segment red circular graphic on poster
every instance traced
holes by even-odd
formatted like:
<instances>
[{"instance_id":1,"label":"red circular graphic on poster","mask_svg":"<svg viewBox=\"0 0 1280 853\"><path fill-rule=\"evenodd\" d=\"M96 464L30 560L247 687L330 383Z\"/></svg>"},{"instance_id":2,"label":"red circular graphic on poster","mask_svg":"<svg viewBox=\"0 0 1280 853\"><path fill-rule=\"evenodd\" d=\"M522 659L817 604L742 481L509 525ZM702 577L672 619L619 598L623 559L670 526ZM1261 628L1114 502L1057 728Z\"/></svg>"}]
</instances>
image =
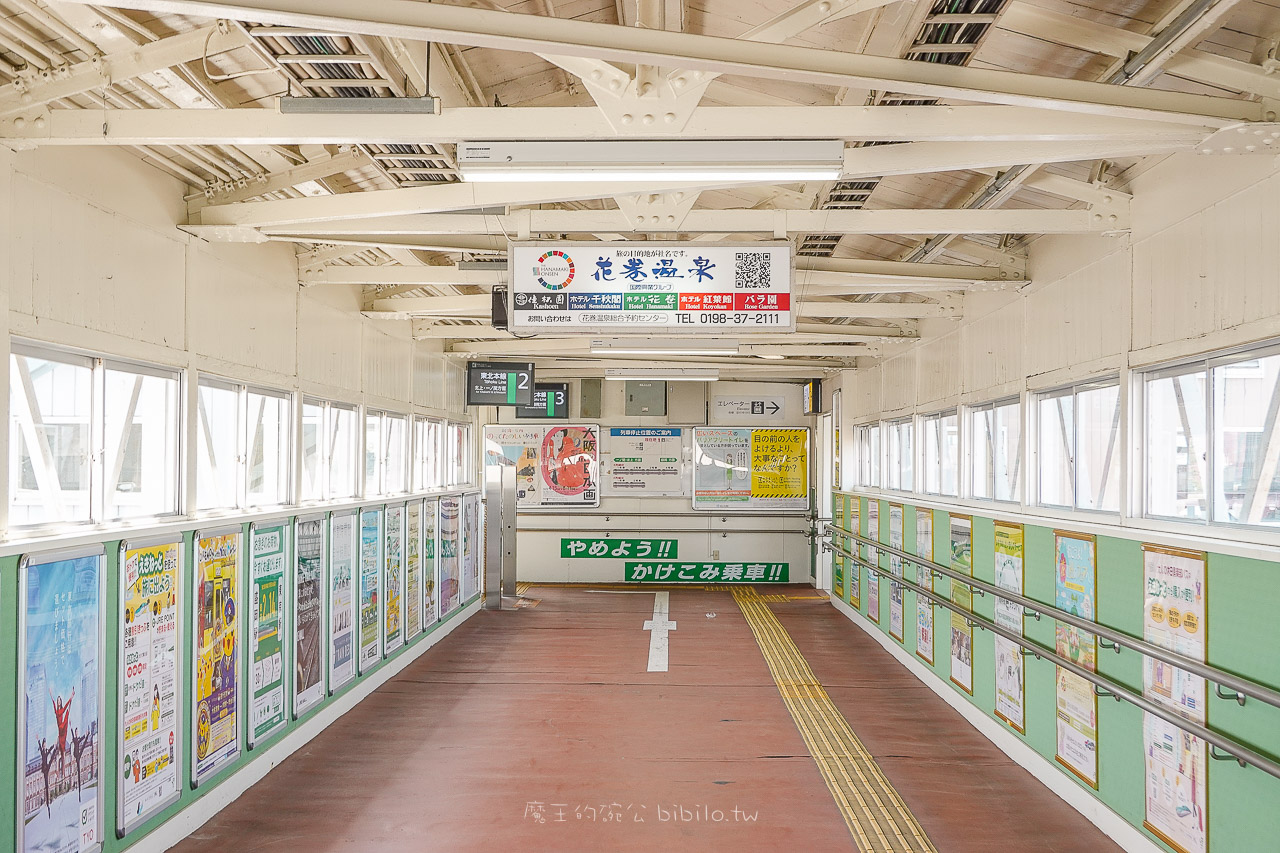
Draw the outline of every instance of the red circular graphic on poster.
<instances>
[{"instance_id":1,"label":"red circular graphic on poster","mask_svg":"<svg viewBox=\"0 0 1280 853\"><path fill-rule=\"evenodd\" d=\"M580 495L595 486L591 476L591 469L596 450L595 430L579 427L557 427L548 431L542 442L540 460L544 487L564 496Z\"/></svg>"}]
</instances>

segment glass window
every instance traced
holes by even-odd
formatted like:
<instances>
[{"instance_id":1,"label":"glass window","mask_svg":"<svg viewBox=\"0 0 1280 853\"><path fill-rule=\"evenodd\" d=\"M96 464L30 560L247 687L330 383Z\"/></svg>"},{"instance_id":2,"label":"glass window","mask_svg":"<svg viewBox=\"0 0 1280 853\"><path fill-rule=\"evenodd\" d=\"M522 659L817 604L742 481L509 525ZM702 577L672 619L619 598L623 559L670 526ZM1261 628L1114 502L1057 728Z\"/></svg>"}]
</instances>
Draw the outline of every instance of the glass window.
<instances>
[{"instance_id":1,"label":"glass window","mask_svg":"<svg viewBox=\"0 0 1280 853\"><path fill-rule=\"evenodd\" d=\"M971 490L973 498L988 499L994 497L995 457L994 409L989 405L973 408L969 413L971 456Z\"/></svg>"},{"instance_id":2,"label":"glass window","mask_svg":"<svg viewBox=\"0 0 1280 853\"><path fill-rule=\"evenodd\" d=\"M289 503L291 440L291 401L288 395L254 389L247 389L247 483L246 506L269 506Z\"/></svg>"},{"instance_id":3,"label":"glass window","mask_svg":"<svg viewBox=\"0 0 1280 853\"><path fill-rule=\"evenodd\" d=\"M179 510L180 434L180 378L177 372L104 362L104 499L103 520L176 514Z\"/></svg>"},{"instance_id":4,"label":"glass window","mask_svg":"<svg viewBox=\"0 0 1280 853\"><path fill-rule=\"evenodd\" d=\"M335 499L356 497L358 489L358 461L359 449L358 410L354 407L329 404L328 409L328 431L326 436L329 471L328 498Z\"/></svg>"},{"instance_id":5,"label":"glass window","mask_svg":"<svg viewBox=\"0 0 1280 853\"><path fill-rule=\"evenodd\" d=\"M958 414L953 412L931 415L922 419L923 433L923 471L924 489L927 493L957 496L958 466Z\"/></svg>"},{"instance_id":6,"label":"glass window","mask_svg":"<svg viewBox=\"0 0 1280 853\"><path fill-rule=\"evenodd\" d=\"M384 454L384 493L393 494L407 491L407 419L402 416L386 415L383 420Z\"/></svg>"},{"instance_id":7,"label":"glass window","mask_svg":"<svg viewBox=\"0 0 1280 853\"><path fill-rule=\"evenodd\" d=\"M327 470L324 449L327 445L325 433L325 404L319 401L304 399L302 410L301 437L301 500L306 501L316 501L324 499L326 495L325 481Z\"/></svg>"},{"instance_id":8,"label":"glass window","mask_svg":"<svg viewBox=\"0 0 1280 853\"><path fill-rule=\"evenodd\" d=\"M1121 452L1119 446L1120 400L1118 384L1111 384L1079 390L1076 395L1077 450L1077 477L1076 504L1078 508L1117 512L1120 508L1119 473Z\"/></svg>"},{"instance_id":9,"label":"glass window","mask_svg":"<svg viewBox=\"0 0 1280 853\"><path fill-rule=\"evenodd\" d=\"M234 508L238 507L238 459L240 440L240 394L237 386L219 381L201 378L198 386L196 440L196 508L200 510Z\"/></svg>"},{"instance_id":10,"label":"glass window","mask_svg":"<svg viewBox=\"0 0 1280 853\"><path fill-rule=\"evenodd\" d=\"M447 425L448 445L448 469L447 473L448 485L453 486L466 484L470 482L471 475L470 464L470 425L451 423Z\"/></svg>"},{"instance_id":11,"label":"glass window","mask_svg":"<svg viewBox=\"0 0 1280 853\"><path fill-rule=\"evenodd\" d=\"M1023 450L1020 401L1015 399L994 405L993 445L994 449L994 498L1001 501L1018 501L1021 497L1021 482L1023 466Z\"/></svg>"},{"instance_id":12,"label":"glass window","mask_svg":"<svg viewBox=\"0 0 1280 853\"><path fill-rule=\"evenodd\" d=\"M437 487L433 466L437 464L438 454L434 424L430 419L416 415L413 420L413 457L412 470L413 482L412 487L414 491L429 490Z\"/></svg>"},{"instance_id":13,"label":"glass window","mask_svg":"<svg viewBox=\"0 0 1280 853\"><path fill-rule=\"evenodd\" d=\"M1204 520L1208 518L1209 451L1207 410L1209 373L1202 365L1199 370L1150 375L1145 382L1146 511L1149 515L1186 519Z\"/></svg>"},{"instance_id":14,"label":"glass window","mask_svg":"<svg viewBox=\"0 0 1280 853\"><path fill-rule=\"evenodd\" d=\"M879 488L882 483L881 475L882 455L881 426L877 423L869 428L868 476L866 484Z\"/></svg>"},{"instance_id":15,"label":"glass window","mask_svg":"<svg viewBox=\"0 0 1280 853\"><path fill-rule=\"evenodd\" d=\"M914 464L913 422L910 418L888 424L889 433L888 488L909 491L914 490Z\"/></svg>"},{"instance_id":16,"label":"glass window","mask_svg":"<svg viewBox=\"0 0 1280 853\"><path fill-rule=\"evenodd\" d=\"M10 526L91 520L91 461L93 406L93 361L87 358L15 347L11 355L10 400Z\"/></svg>"},{"instance_id":17,"label":"glass window","mask_svg":"<svg viewBox=\"0 0 1280 853\"><path fill-rule=\"evenodd\" d=\"M1280 372L1280 353L1261 356L1246 356L1215 366L1212 373L1213 473L1215 478L1213 520L1231 524L1280 525L1280 481L1277 477L1277 460L1280 456L1280 433L1277 429L1280 411L1277 382Z\"/></svg>"},{"instance_id":18,"label":"glass window","mask_svg":"<svg viewBox=\"0 0 1280 853\"><path fill-rule=\"evenodd\" d=\"M381 427L382 413L367 410L365 416L365 433L364 454L365 460L364 497L373 497L381 494L381 450L382 446L381 435Z\"/></svg>"},{"instance_id":19,"label":"glass window","mask_svg":"<svg viewBox=\"0 0 1280 853\"><path fill-rule=\"evenodd\" d=\"M1039 397L1038 409L1039 503L1047 505L1069 507L1074 506L1074 397L1071 390Z\"/></svg>"}]
</instances>

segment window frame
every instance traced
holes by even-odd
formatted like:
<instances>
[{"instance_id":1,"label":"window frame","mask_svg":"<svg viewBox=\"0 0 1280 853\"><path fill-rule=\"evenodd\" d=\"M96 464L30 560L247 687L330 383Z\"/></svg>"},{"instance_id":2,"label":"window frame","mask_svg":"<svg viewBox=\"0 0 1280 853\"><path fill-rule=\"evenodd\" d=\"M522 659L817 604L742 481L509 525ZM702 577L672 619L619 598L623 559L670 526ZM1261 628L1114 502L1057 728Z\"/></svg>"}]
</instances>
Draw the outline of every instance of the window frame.
<instances>
[{"instance_id":1,"label":"window frame","mask_svg":"<svg viewBox=\"0 0 1280 853\"><path fill-rule=\"evenodd\" d=\"M916 479L921 494L944 498L960 498L962 440L962 427L959 407L933 411L918 417L918 428L919 434L916 439L919 450L917 454L917 465L920 471ZM944 432L942 425L949 418L955 418L956 441L952 476L955 489L952 493L944 490ZM925 464L929 457L928 438L930 424L937 424L936 430L937 446L936 470L932 470ZM929 489L929 476L936 473L938 487L936 491Z\"/></svg>"},{"instance_id":2,"label":"window frame","mask_svg":"<svg viewBox=\"0 0 1280 853\"><path fill-rule=\"evenodd\" d=\"M297 392L236 380L210 373L198 372L195 379L198 430L199 406L198 397L200 388L207 387L233 392L237 394L235 474L235 500L232 506L202 507L199 503L199 465L198 460L191 474L194 481L192 517L202 517L240 513L263 512L301 504L295 485L300 485L301 406L297 399ZM277 487L277 495L283 499L273 502L250 503L248 483L251 447L248 398L251 393L265 398L278 400L284 403L283 409L289 421L286 429L281 432L288 444L280 449L280 457L287 460L284 468L285 480ZM194 444L199 451L198 437Z\"/></svg>"},{"instance_id":3,"label":"window frame","mask_svg":"<svg viewBox=\"0 0 1280 853\"><path fill-rule=\"evenodd\" d=\"M913 493L917 491L916 479L918 474L917 456L918 450L916 419L914 415L885 421L881 424L889 429L887 442L882 434L885 464L884 473L886 475L884 488L891 491L907 493ZM903 427L909 428L911 446L904 455L902 451L901 440ZM910 459L911 468L908 477L909 482L904 482L902 461L906 458Z\"/></svg>"},{"instance_id":4,"label":"window frame","mask_svg":"<svg viewBox=\"0 0 1280 853\"><path fill-rule=\"evenodd\" d=\"M968 461L961 466L967 469L968 487L963 493L972 500L1022 506L1024 501L1028 452L1028 433L1026 422L1024 401L1021 395L1012 395L965 407L962 427L963 441L966 451L963 455ZM1017 452L1012 462L1016 467L1013 496L1006 498L999 497L997 486L1000 481L1000 459L997 442L998 411L1012 406L1016 409L1018 428ZM976 416L984 413L988 414L991 444L988 448L989 474L987 485L988 495L977 495L977 444L983 438L976 426ZM1004 460L1007 467L1011 460Z\"/></svg>"},{"instance_id":5,"label":"window frame","mask_svg":"<svg viewBox=\"0 0 1280 853\"><path fill-rule=\"evenodd\" d=\"M1123 517L1125 510L1124 488L1125 478L1125 431L1124 416L1126 400L1126 387L1119 375L1115 373L1033 392L1035 469L1034 501L1031 505L1055 512L1078 512L1092 516ZM1117 466L1116 509L1102 509L1080 505L1080 432L1079 399L1081 394L1115 387L1117 393L1116 408L1115 445L1111 464ZM1042 444L1042 404L1045 400L1071 398L1071 445L1068 449L1070 477L1071 502L1067 504L1052 503L1044 501L1044 448Z\"/></svg>"}]
</instances>

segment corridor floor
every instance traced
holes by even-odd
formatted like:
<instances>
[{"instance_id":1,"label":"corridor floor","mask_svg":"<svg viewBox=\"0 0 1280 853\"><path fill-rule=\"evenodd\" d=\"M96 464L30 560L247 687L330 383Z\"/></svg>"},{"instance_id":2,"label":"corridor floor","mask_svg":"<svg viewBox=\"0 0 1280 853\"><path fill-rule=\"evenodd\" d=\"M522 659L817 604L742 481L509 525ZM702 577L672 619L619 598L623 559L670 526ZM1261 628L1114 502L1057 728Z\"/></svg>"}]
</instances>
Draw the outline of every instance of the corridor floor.
<instances>
[{"instance_id":1,"label":"corridor floor","mask_svg":"<svg viewBox=\"0 0 1280 853\"><path fill-rule=\"evenodd\" d=\"M1004 850L1094 853L1120 849L995 748L811 588L794 586L753 592L695 588L670 591L669 671L648 672L655 591L535 585L524 594L537 605L503 612L482 611L278 767L175 849L185 853L209 851L542 851L850 851L935 849L944 853ZM852 830L847 815L884 809L884 825ZM869 753L860 763L839 744L852 740ZM884 782L879 794L861 781L867 771ZM829 787L818 762L842 782Z\"/></svg>"}]
</instances>

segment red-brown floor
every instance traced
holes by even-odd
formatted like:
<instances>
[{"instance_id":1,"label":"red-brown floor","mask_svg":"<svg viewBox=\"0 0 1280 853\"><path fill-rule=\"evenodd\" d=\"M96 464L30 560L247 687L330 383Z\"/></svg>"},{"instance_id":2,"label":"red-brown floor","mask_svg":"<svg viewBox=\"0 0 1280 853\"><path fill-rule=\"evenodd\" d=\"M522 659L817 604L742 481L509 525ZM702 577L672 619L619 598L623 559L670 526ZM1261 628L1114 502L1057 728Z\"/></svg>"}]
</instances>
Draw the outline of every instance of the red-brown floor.
<instances>
[{"instance_id":1,"label":"red-brown floor","mask_svg":"<svg viewBox=\"0 0 1280 853\"><path fill-rule=\"evenodd\" d=\"M647 673L649 634L640 627L653 613L654 595L534 586L535 608L478 614L279 767L176 849L184 852L240 850L301 851L628 851L632 850L855 851L848 829L780 698L746 622L729 593L682 589L671 594L670 672ZM771 605L816 673L942 852L990 850L993 837L1008 851L1102 851L1116 849L1099 832L1009 761L825 601L800 600ZM945 750L918 733L944 731Z\"/></svg>"}]
</instances>

